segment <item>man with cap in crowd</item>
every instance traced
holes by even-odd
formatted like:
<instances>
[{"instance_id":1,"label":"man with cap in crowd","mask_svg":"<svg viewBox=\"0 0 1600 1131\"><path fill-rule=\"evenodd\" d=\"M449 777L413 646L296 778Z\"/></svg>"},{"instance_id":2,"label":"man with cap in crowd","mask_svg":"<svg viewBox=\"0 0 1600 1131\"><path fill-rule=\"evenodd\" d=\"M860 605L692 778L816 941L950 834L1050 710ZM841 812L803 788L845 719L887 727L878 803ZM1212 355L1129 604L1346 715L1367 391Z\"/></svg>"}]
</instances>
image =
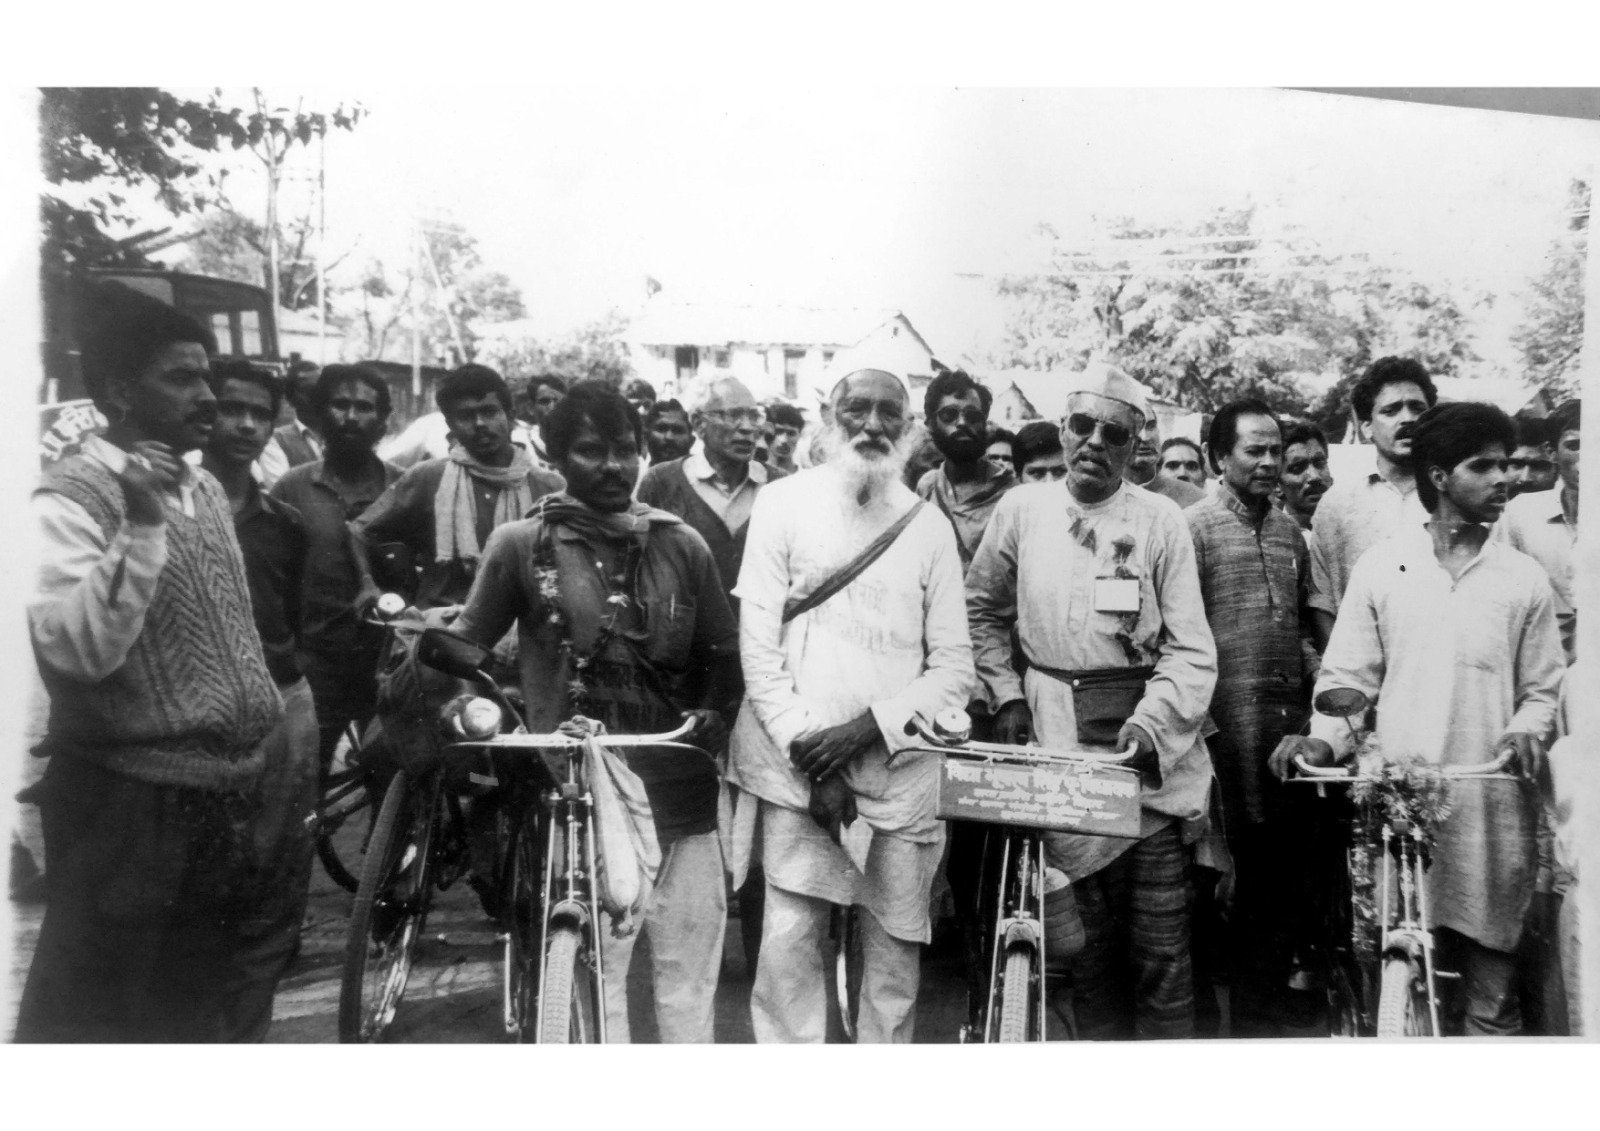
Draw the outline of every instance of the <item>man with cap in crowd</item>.
<instances>
[{"instance_id":1,"label":"man with cap in crowd","mask_svg":"<svg viewBox=\"0 0 1600 1131\"><path fill-rule=\"evenodd\" d=\"M902 484L910 396L903 379L883 368L856 368L832 390L827 462L767 487L756 501L738 585L746 698L732 737L731 779L738 789L735 879L756 842L766 879L766 912L751 1005L755 1037L762 1042L820 1042L825 1038L827 983L820 949L833 906L859 907L863 957L857 1037L864 1042L911 1041L920 979L920 946L931 938L929 898L943 843L944 827L935 815L937 756L904 754L908 719L966 706L973 677L957 548L949 523Z\"/></svg>"},{"instance_id":2,"label":"man with cap in crowd","mask_svg":"<svg viewBox=\"0 0 1600 1131\"><path fill-rule=\"evenodd\" d=\"M47 772L28 792L41 808L48 865L48 905L20 1005L16 1040L28 1042L207 1042L259 1039L264 1027L241 1015L244 1001L262 989L241 958L277 891L254 839L266 740L280 721L283 704L264 659L228 498L212 475L185 462L184 455L206 444L218 416L208 380L215 339L201 324L166 304L113 283L98 287L85 299L88 326L80 332L83 377L110 426L48 471L32 503L43 552L40 575L27 609L34 650L50 697ZM269 1002L277 970L267 970L264 991Z\"/></svg>"},{"instance_id":3,"label":"man with cap in crowd","mask_svg":"<svg viewBox=\"0 0 1600 1131\"><path fill-rule=\"evenodd\" d=\"M1070 963L1079 1027L1086 1037L1177 1038L1194 1032L1187 846L1204 828L1213 773L1202 732L1216 679L1216 649L1205 615L1190 534L1176 503L1123 482L1124 467L1149 411L1142 386L1114 367L1094 362L1072 380L1062 435L1068 470L1065 481L1022 484L1003 497L967 574L966 591L976 665L1000 741L1072 748L1084 742L1112 744L1142 773L1141 822L1138 840L1059 833L1046 834L1046 863L1070 879L1085 931L1084 950ZM1121 699L1091 719L1078 717L1075 682L1097 683L1103 700ZM1029 666L1022 676L1013 664L1013 629Z\"/></svg>"}]
</instances>

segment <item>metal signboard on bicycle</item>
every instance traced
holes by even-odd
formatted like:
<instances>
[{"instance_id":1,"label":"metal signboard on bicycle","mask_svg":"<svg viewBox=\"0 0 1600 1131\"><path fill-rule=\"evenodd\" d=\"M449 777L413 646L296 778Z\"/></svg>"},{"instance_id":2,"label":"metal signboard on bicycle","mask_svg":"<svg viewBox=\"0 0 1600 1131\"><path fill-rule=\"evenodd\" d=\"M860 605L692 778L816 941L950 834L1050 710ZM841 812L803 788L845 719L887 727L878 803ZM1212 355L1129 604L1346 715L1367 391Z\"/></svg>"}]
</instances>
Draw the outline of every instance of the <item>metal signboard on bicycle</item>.
<instances>
[{"instance_id":1,"label":"metal signboard on bicycle","mask_svg":"<svg viewBox=\"0 0 1600 1131\"><path fill-rule=\"evenodd\" d=\"M945 752L940 777L938 817L1011 826L1105 836L1138 837L1140 826L1138 773L1126 767L1073 760L1074 751L1045 751L1025 755L1010 747L988 751L983 743L973 743L962 749ZM1078 759L1100 752L1084 751L1075 753Z\"/></svg>"}]
</instances>

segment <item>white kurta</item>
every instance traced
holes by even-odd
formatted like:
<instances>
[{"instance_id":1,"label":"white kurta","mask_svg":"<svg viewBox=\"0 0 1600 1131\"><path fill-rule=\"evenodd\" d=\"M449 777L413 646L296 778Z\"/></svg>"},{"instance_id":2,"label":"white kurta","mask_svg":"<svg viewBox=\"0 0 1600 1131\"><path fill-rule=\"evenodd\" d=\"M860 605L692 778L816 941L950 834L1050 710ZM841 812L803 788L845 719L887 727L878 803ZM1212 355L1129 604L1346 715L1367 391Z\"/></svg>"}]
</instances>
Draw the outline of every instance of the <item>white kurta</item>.
<instances>
[{"instance_id":1,"label":"white kurta","mask_svg":"<svg viewBox=\"0 0 1600 1131\"><path fill-rule=\"evenodd\" d=\"M1077 503L1063 482L1014 487L999 503L967 575L967 596L977 664L992 710L1020 697L1029 704L1037 736L1044 744L1076 745L1076 721L1070 684L1032 667L1021 677L1012 665L1010 633L1013 623L1029 663L1069 671L1152 665L1155 670L1130 721L1143 728L1155 744L1161 775L1160 786L1141 791L1141 837L1151 836L1176 820L1198 822L1205 815L1213 768L1201 734L1216 682L1216 650L1202 599L1192 538L1182 512L1173 501L1127 483L1100 504ZM1136 843L1125 839L1054 834L1049 839L1052 861L1077 880L1093 874ZM1096 607L1097 580L1114 577L1137 581L1138 612L1105 612Z\"/></svg>"},{"instance_id":2,"label":"white kurta","mask_svg":"<svg viewBox=\"0 0 1600 1131\"><path fill-rule=\"evenodd\" d=\"M741 650L747 693L731 738L730 780L746 794L804 814L810 797L809 781L789 761L792 741L872 711L881 739L844 771L858 807L857 837L869 830L918 844L940 845L944 828L935 816L938 757L914 753L888 760L889 752L912 745L903 728L913 713L928 718L945 708L966 706L974 678L959 559L950 525L935 507L925 507L886 552L840 593L786 624L780 623L785 602L808 595L916 503L913 493L899 484L863 508L847 496L836 469L826 466L803 471L763 488L752 513L740 577L734 593L741 600ZM850 903L865 889L865 877L844 871L847 861L818 828L815 836L787 853L766 839L762 859L783 861L803 893ZM741 877L749 846L735 839L735 874ZM848 861L858 873L867 860L863 841Z\"/></svg>"},{"instance_id":3,"label":"white kurta","mask_svg":"<svg viewBox=\"0 0 1600 1131\"><path fill-rule=\"evenodd\" d=\"M1553 592L1541 566L1531 558L1491 539L1457 580L1438 563L1427 528L1415 524L1371 548L1355 566L1317 682L1317 689L1357 688L1377 703L1377 742L1385 758L1410 758L1444 766L1487 762L1507 732L1528 733L1546 742L1552 734L1563 655L1556 629ZM1533 832L1536 808L1527 787L1515 781L1464 782L1451 788L1429 883L1435 925L1453 928L1496 950L1514 949L1533 888L1535 867ZM1353 744L1345 721L1314 713L1310 733L1343 752Z\"/></svg>"}]
</instances>

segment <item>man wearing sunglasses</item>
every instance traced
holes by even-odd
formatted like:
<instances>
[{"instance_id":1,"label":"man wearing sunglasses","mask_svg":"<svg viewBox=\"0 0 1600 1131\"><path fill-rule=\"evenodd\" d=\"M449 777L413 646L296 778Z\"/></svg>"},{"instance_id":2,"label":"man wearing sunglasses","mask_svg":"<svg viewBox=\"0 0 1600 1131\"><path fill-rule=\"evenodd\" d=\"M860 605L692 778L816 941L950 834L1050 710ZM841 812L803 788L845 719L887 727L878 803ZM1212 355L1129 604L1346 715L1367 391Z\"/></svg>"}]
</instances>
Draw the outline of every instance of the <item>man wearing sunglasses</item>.
<instances>
[{"instance_id":1,"label":"man wearing sunglasses","mask_svg":"<svg viewBox=\"0 0 1600 1131\"><path fill-rule=\"evenodd\" d=\"M924 417L931 439L944 458L944 464L925 473L915 487L918 495L938 506L954 527L963 568L970 563L998 500L1017 481L1010 468L988 458L988 415L992 399L990 392L962 370L947 370L934 377L924 395Z\"/></svg>"},{"instance_id":2,"label":"man wearing sunglasses","mask_svg":"<svg viewBox=\"0 0 1600 1131\"><path fill-rule=\"evenodd\" d=\"M1213 769L1201 733L1216 681L1216 649L1203 606L1192 539L1180 510L1173 502L1123 482L1123 472L1148 411L1142 386L1113 367L1095 363L1074 379L1061 436L1068 470L1064 481L1023 484L1002 498L967 574L966 593L976 666L1001 742L1037 740L1051 748L1116 745L1143 774L1139 840L1047 833L1047 863L1069 877L1085 930L1085 947L1070 964L1079 1026L1087 1039L1189 1037L1194 1031L1187 844L1203 826ZM1013 626L1029 668L1022 675L1011 662Z\"/></svg>"}]
</instances>

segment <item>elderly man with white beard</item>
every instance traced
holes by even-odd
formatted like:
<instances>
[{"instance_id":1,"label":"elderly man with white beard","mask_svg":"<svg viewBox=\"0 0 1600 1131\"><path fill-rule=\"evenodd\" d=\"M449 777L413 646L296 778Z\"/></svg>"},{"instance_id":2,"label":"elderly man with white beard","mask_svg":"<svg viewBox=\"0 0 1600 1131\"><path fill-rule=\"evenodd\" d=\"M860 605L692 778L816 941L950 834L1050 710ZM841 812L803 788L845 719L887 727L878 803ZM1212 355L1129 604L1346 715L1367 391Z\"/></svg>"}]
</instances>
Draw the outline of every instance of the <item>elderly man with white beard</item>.
<instances>
[{"instance_id":1,"label":"elderly man with white beard","mask_svg":"<svg viewBox=\"0 0 1600 1131\"><path fill-rule=\"evenodd\" d=\"M755 842L766 874L766 913L751 1005L755 1037L762 1042L823 1042L827 984L820 947L833 905L860 907L863 968L857 1028L862 1042L908 1042L912 1040L921 946L930 939L929 898L943 843L943 825L935 816L937 756L893 753L909 745L904 728L909 718L967 704L974 677L959 556L950 524L903 485L909 395L903 380L881 368L860 368L845 376L832 392L826 463L768 486L757 498L735 595L741 599L741 650L747 695L732 737L731 781L740 789L735 882Z\"/></svg>"}]
</instances>

